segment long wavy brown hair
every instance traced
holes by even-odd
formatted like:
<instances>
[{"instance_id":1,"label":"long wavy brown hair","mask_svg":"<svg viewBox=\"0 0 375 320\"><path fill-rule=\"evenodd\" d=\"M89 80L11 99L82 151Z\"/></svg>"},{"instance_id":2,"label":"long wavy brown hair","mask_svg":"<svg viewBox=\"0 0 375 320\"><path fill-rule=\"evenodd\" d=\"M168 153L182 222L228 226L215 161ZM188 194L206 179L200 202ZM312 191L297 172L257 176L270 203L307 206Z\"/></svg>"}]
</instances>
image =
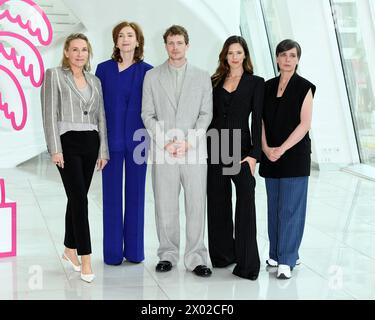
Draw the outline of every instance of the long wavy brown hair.
<instances>
[{"instance_id":1,"label":"long wavy brown hair","mask_svg":"<svg viewBox=\"0 0 375 320\"><path fill-rule=\"evenodd\" d=\"M114 45L112 57L112 59L119 63L123 62L123 60L120 53L120 49L116 47L119 36L120 33L123 28L127 27L131 27L135 32L138 45L135 49L134 56L134 61L137 63L143 60L144 48L144 36L141 28L137 23L124 21L115 26L112 32L112 34Z\"/></svg>"},{"instance_id":2,"label":"long wavy brown hair","mask_svg":"<svg viewBox=\"0 0 375 320\"><path fill-rule=\"evenodd\" d=\"M228 76L230 71L230 67L227 61L227 57L229 48L232 44L240 44L244 50L245 54L245 59L243 63L243 67L246 72L252 75L254 74L253 64L252 63L249 50L246 42L244 38L240 36L230 36L225 42L222 50L219 56L219 65L215 73L212 77L213 88L215 87L223 80Z\"/></svg>"}]
</instances>

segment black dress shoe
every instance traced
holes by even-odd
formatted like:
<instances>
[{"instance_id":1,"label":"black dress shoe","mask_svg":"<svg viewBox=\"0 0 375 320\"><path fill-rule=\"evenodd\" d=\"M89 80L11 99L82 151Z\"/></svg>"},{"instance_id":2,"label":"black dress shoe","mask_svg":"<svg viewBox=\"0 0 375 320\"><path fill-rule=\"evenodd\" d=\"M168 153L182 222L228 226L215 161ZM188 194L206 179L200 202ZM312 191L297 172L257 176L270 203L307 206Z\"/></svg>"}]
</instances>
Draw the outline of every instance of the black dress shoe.
<instances>
[{"instance_id":1,"label":"black dress shoe","mask_svg":"<svg viewBox=\"0 0 375 320\"><path fill-rule=\"evenodd\" d=\"M169 261L159 261L159 262L156 267L156 271L159 272L167 272L171 270L172 268L172 263Z\"/></svg>"},{"instance_id":2,"label":"black dress shoe","mask_svg":"<svg viewBox=\"0 0 375 320\"><path fill-rule=\"evenodd\" d=\"M258 274L257 272L251 273L246 272L242 272L236 267L233 271L232 273L237 276L242 278L247 279L254 281L257 280L258 276Z\"/></svg>"},{"instance_id":3,"label":"black dress shoe","mask_svg":"<svg viewBox=\"0 0 375 320\"><path fill-rule=\"evenodd\" d=\"M258 276L258 274L250 274L248 278L249 279L253 281L257 280Z\"/></svg>"},{"instance_id":4,"label":"black dress shoe","mask_svg":"<svg viewBox=\"0 0 375 320\"><path fill-rule=\"evenodd\" d=\"M233 261L224 263L216 263L212 262L212 266L215 268L225 268L236 263L236 262L234 259Z\"/></svg>"},{"instance_id":5,"label":"black dress shoe","mask_svg":"<svg viewBox=\"0 0 375 320\"><path fill-rule=\"evenodd\" d=\"M198 276L203 277L207 277L211 276L212 272L207 266L203 265L199 265L192 271Z\"/></svg>"}]
</instances>

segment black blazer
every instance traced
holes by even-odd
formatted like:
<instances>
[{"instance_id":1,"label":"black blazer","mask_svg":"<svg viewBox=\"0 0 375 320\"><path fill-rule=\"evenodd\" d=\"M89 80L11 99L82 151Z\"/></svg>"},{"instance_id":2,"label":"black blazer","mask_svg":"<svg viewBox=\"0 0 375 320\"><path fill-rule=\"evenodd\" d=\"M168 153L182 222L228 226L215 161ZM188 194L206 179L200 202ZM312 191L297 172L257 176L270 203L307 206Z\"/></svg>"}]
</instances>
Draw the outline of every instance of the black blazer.
<instances>
[{"instance_id":1,"label":"black blazer","mask_svg":"<svg viewBox=\"0 0 375 320\"><path fill-rule=\"evenodd\" d=\"M249 156L260 161L261 157L262 113L264 94L264 79L245 72L240 81L237 90L233 92L230 104L226 107L225 102L225 94L228 94L223 87L224 83L223 79L213 90L213 120L208 130L219 130L219 138L221 129L229 129L230 136L229 145L230 155L233 156L233 129L241 129L241 160ZM209 137L208 145L209 163L211 163L212 155L211 142ZM250 131L249 121L250 114L252 118ZM220 151L220 147L214 149ZM221 145L221 138L219 140Z\"/></svg>"}]
</instances>

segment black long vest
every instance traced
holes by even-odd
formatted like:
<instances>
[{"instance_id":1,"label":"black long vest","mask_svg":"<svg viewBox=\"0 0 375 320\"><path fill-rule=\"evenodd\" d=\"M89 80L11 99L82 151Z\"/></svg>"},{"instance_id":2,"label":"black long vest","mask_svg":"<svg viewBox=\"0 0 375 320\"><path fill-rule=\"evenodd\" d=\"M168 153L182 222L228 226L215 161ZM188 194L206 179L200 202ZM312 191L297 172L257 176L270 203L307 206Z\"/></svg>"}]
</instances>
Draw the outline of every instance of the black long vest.
<instances>
[{"instance_id":1,"label":"black long vest","mask_svg":"<svg viewBox=\"0 0 375 320\"><path fill-rule=\"evenodd\" d=\"M288 138L300 123L301 108L310 88L314 96L316 89L315 85L302 77L295 73L290 80L281 98L277 98L277 94L280 76L269 80L265 85L265 94L263 112L263 120L265 127L267 142L269 147L280 147ZM311 140L308 132L303 139L289 150L276 162L271 162L263 152L259 172L262 177L269 178L284 178L310 176L311 162Z\"/></svg>"}]
</instances>

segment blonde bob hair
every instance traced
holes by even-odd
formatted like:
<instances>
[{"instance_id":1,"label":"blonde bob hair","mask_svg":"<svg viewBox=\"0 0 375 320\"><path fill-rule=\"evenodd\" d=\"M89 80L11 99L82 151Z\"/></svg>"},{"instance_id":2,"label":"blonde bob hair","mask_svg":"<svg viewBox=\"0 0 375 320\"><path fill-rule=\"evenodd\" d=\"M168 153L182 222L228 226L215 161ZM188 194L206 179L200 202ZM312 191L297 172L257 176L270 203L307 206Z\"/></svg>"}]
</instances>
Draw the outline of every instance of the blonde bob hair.
<instances>
[{"instance_id":1,"label":"blonde bob hair","mask_svg":"<svg viewBox=\"0 0 375 320\"><path fill-rule=\"evenodd\" d=\"M70 69L70 65L69 60L64 53L69 50L70 44L73 40L77 40L78 39L86 41L89 55L88 60L84 67L84 70L88 72L91 71L91 65L90 60L93 56L92 47L88 39L84 34L80 33L75 33L68 36L65 41L63 53L63 56L61 64L63 68Z\"/></svg>"}]
</instances>

